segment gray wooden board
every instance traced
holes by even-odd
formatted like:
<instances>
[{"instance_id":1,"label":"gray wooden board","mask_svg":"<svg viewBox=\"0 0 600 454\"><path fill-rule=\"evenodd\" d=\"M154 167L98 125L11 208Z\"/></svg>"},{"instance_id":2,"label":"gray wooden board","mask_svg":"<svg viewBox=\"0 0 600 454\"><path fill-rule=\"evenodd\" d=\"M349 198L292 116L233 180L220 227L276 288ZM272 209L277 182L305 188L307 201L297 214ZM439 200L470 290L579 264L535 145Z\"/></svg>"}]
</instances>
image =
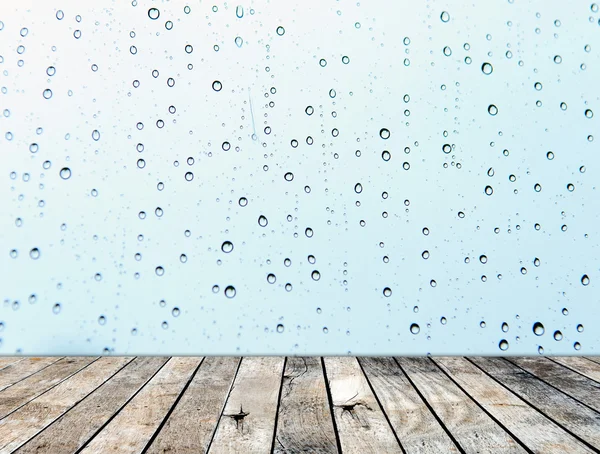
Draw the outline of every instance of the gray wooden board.
<instances>
[{"instance_id":1,"label":"gray wooden board","mask_svg":"<svg viewBox=\"0 0 600 454\"><path fill-rule=\"evenodd\" d=\"M342 449L344 453L392 453L401 452L401 448L394 432L376 399L355 357L329 357L324 359L326 374L331 394L334 415Z\"/></svg>"},{"instance_id":2,"label":"gray wooden board","mask_svg":"<svg viewBox=\"0 0 600 454\"><path fill-rule=\"evenodd\" d=\"M370 382L401 442L407 453L422 453L459 452L457 447L410 383L393 358L372 357L374 358L359 358L359 362L363 367Z\"/></svg>"},{"instance_id":3,"label":"gray wooden board","mask_svg":"<svg viewBox=\"0 0 600 454\"><path fill-rule=\"evenodd\" d=\"M274 448L274 453L332 453L337 452L336 436L334 430L332 416L329 405L321 361L319 357L288 357L285 368L277 424L277 430Z\"/></svg>"},{"instance_id":4,"label":"gray wooden board","mask_svg":"<svg viewBox=\"0 0 600 454\"><path fill-rule=\"evenodd\" d=\"M190 454L205 452L221 416L230 387L232 383L240 361L240 357L206 357L192 381L159 433L145 454L160 454L167 453Z\"/></svg>"},{"instance_id":5,"label":"gray wooden board","mask_svg":"<svg viewBox=\"0 0 600 454\"><path fill-rule=\"evenodd\" d=\"M96 358L86 357L73 357L59 360L40 371L22 380L0 392L0 419L5 417L10 413L46 391L85 367L96 360Z\"/></svg>"},{"instance_id":6,"label":"gray wooden board","mask_svg":"<svg viewBox=\"0 0 600 454\"><path fill-rule=\"evenodd\" d=\"M6 365L0 372L0 391L5 389L22 380L36 373L61 359L62 358L50 357L45 357L41 358L25 358L21 361Z\"/></svg>"},{"instance_id":7,"label":"gray wooden board","mask_svg":"<svg viewBox=\"0 0 600 454\"><path fill-rule=\"evenodd\" d=\"M18 454L40 454L73 453L92 437L143 385L164 365L168 358L164 357L138 357L80 402L73 408L59 418L51 425L34 438L17 450Z\"/></svg>"},{"instance_id":8,"label":"gray wooden board","mask_svg":"<svg viewBox=\"0 0 600 454\"><path fill-rule=\"evenodd\" d=\"M511 390L531 405L535 407L566 428L592 445L600 447L600 414L579 403L567 395L546 384L533 375L526 372L507 361L501 358L482 358L478 357L469 359L491 376Z\"/></svg>"},{"instance_id":9,"label":"gray wooden board","mask_svg":"<svg viewBox=\"0 0 600 454\"><path fill-rule=\"evenodd\" d=\"M87 444L81 452L86 454L95 453L124 453L141 452L147 444L203 358L193 357L172 357L167 363L115 417Z\"/></svg>"},{"instance_id":10,"label":"gray wooden board","mask_svg":"<svg viewBox=\"0 0 600 454\"><path fill-rule=\"evenodd\" d=\"M114 374L127 363L131 361L131 358L118 357L114 358L101 358L90 365L79 373L73 375L56 386L23 406L0 421L0 454L8 453L20 446L71 408Z\"/></svg>"},{"instance_id":11,"label":"gray wooden board","mask_svg":"<svg viewBox=\"0 0 600 454\"><path fill-rule=\"evenodd\" d=\"M468 453L518 453L527 452L512 437L478 406L428 358L397 358L400 365L463 449Z\"/></svg>"},{"instance_id":12,"label":"gray wooden board","mask_svg":"<svg viewBox=\"0 0 600 454\"><path fill-rule=\"evenodd\" d=\"M433 360L438 364L471 396L490 414L520 440L532 451L536 453L561 454L566 453L586 453L593 452L589 448L560 427L556 423L533 408L526 402L502 386L464 358L454 357L443 357Z\"/></svg>"},{"instance_id":13,"label":"gray wooden board","mask_svg":"<svg viewBox=\"0 0 600 454\"><path fill-rule=\"evenodd\" d=\"M546 358L530 357L512 357L506 359L569 395L575 398L597 411L600 411L600 384L569 369Z\"/></svg>"},{"instance_id":14,"label":"gray wooden board","mask_svg":"<svg viewBox=\"0 0 600 454\"><path fill-rule=\"evenodd\" d=\"M270 453L274 434L274 428L284 363L284 357L244 357L242 361L219 423L215 435L208 452L212 454L244 452L245 453Z\"/></svg>"}]
</instances>

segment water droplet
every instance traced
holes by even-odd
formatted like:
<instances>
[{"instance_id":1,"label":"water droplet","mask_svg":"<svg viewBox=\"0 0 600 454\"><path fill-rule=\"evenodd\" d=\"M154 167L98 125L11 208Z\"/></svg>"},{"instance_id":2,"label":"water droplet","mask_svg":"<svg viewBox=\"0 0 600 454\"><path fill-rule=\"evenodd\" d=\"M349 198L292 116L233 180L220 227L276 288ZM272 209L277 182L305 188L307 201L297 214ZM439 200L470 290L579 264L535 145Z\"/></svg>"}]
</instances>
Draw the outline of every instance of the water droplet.
<instances>
[{"instance_id":1,"label":"water droplet","mask_svg":"<svg viewBox=\"0 0 600 454\"><path fill-rule=\"evenodd\" d=\"M62 179L65 180L69 179L71 176L71 172L70 168L66 167L65 167L60 170L59 174Z\"/></svg>"},{"instance_id":2,"label":"water droplet","mask_svg":"<svg viewBox=\"0 0 600 454\"><path fill-rule=\"evenodd\" d=\"M451 56L452 54L451 48L449 46L445 46L443 49L443 54L446 56Z\"/></svg>"},{"instance_id":3,"label":"water droplet","mask_svg":"<svg viewBox=\"0 0 600 454\"><path fill-rule=\"evenodd\" d=\"M276 328L276 331L279 333L283 333L284 331L284 325L282 324L278 324Z\"/></svg>"},{"instance_id":4,"label":"water droplet","mask_svg":"<svg viewBox=\"0 0 600 454\"><path fill-rule=\"evenodd\" d=\"M507 340L503 339L499 342L499 347L501 351L505 351L508 350L509 346L509 344Z\"/></svg>"},{"instance_id":5,"label":"water droplet","mask_svg":"<svg viewBox=\"0 0 600 454\"><path fill-rule=\"evenodd\" d=\"M410 325L410 332L415 335L419 333L420 332L420 328L418 324L414 323Z\"/></svg>"},{"instance_id":6,"label":"water droplet","mask_svg":"<svg viewBox=\"0 0 600 454\"><path fill-rule=\"evenodd\" d=\"M274 284L276 282L276 278L275 274L271 273L270 272L267 276L267 282L270 284Z\"/></svg>"},{"instance_id":7,"label":"water droplet","mask_svg":"<svg viewBox=\"0 0 600 454\"><path fill-rule=\"evenodd\" d=\"M52 98L53 93L51 89L48 88L43 91L43 96L45 99L49 99Z\"/></svg>"},{"instance_id":8,"label":"water droplet","mask_svg":"<svg viewBox=\"0 0 600 454\"><path fill-rule=\"evenodd\" d=\"M233 243L229 241L226 241L222 243L221 250L225 253L231 253L234 248Z\"/></svg>"},{"instance_id":9,"label":"water droplet","mask_svg":"<svg viewBox=\"0 0 600 454\"><path fill-rule=\"evenodd\" d=\"M582 324L578 324L576 328L578 333L580 333L584 331L584 326Z\"/></svg>"},{"instance_id":10,"label":"water droplet","mask_svg":"<svg viewBox=\"0 0 600 454\"><path fill-rule=\"evenodd\" d=\"M493 71L493 67L490 63L486 62L484 64L483 62L482 69L481 67L483 73L487 75L490 75Z\"/></svg>"},{"instance_id":11,"label":"water droplet","mask_svg":"<svg viewBox=\"0 0 600 454\"><path fill-rule=\"evenodd\" d=\"M41 254L38 248L32 248L29 254L31 259L35 260L39 259L39 258Z\"/></svg>"},{"instance_id":12,"label":"water droplet","mask_svg":"<svg viewBox=\"0 0 600 454\"><path fill-rule=\"evenodd\" d=\"M248 199L245 197L241 197L238 202L241 207L243 207L247 206L248 203Z\"/></svg>"},{"instance_id":13,"label":"water droplet","mask_svg":"<svg viewBox=\"0 0 600 454\"><path fill-rule=\"evenodd\" d=\"M593 116L593 111L589 109L586 109L584 113L587 119L588 118L592 118Z\"/></svg>"},{"instance_id":14,"label":"water droplet","mask_svg":"<svg viewBox=\"0 0 600 454\"><path fill-rule=\"evenodd\" d=\"M180 314L180 309L178 307L174 307L172 310L172 313L173 317L178 317Z\"/></svg>"},{"instance_id":15,"label":"water droplet","mask_svg":"<svg viewBox=\"0 0 600 454\"><path fill-rule=\"evenodd\" d=\"M486 322L485 321L481 321L480 323L480 327L483 328L487 327L486 326Z\"/></svg>"},{"instance_id":16,"label":"water droplet","mask_svg":"<svg viewBox=\"0 0 600 454\"><path fill-rule=\"evenodd\" d=\"M541 336L544 334L545 330L545 329L542 323L540 322L535 322L532 329L534 334L537 336Z\"/></svg>"},{"instance_id":17,"label":"water droplet","mask_svg":"<svg viewBox=\"0 0 600 454\"><path fill-rule=\"evenodd\" d=\"M358 194L360 194L362 192L363 188L361 184L359 183L357 183L354 188L355 192Z\"/></svg>"},{"instance_id":18,"label":"water droplet","mask_svg":"<svg viewBox=\"0 0 600 454\"><path fill-rule=\"evenodd\" d=\"M562 63L562 57L560 55L556 55L553 60L554 60L555 63L558 64Z\"/></svg>"},{"instance_id":19,"label":"water droplet","mask_svg":"<svg viewBox=\"0 0 600 454\"><path fill-rule=\"evenodd\" d=\"M285 34L285 30L284 27L280 26L278 26L276 30L276 32L279 36L283 36Z\"/></svg>"},{"instance_id":20,"label":"water droplet","mask_svg":"<svg viewBox=\"0 0 600 454\"><path fill-rule=\"evenodd\" d=\"M449 22L450 18L449 12L443 11L440 16L441 21L445 23Z\"/></svg>"},{"instance_id":21,"label":"water droplet","mask_svg":"<svg viewBox=\"0 0 600 454\"><path fill-rule=\"evenodd\" d=\"M422 258L426 260L430 257L430 254L428 250L426 250L422 252Z\"/></svg>"},{"instance_id":22,"label":"water droplet","mask_svg":"<svg viewBox=\"0 0 600 454\"><path fill-rule=\"evenodd\" d=\"M321 275L319 271L317 270L313 270L311 274L312 279L315 281L321 280L320 279Z\"/></svg>"},{"instance_id":23,"label":"water droplet","mask_svg":"<svg viewBox=\"0 0 600 454\"><path fill-rule=\"evenodd\" d=\"M493 188L489 185L485 187L485 193L486 195L491 196L493 193Z\"/></svg>"},{"instance_id":24,"label":"water droplet","mask_svg":"<svg viewBox=\"0 0 600 454\"><path fill-rule=\"evenodd\" d=\"M52 309L52 310L54 314L58 314L60 313L62 308L60 303L55 303Z\"/></svg>"},{"instance_id":25,"label":"water droplet","mask_svg":"<svg viewBox=\"0 0 600 454\"><path fill-rule=\"evenodd\" d=\"M561 331L557 330L554 333L553 338L554 336L555 341L561 341L563 339L563 335L562 335Z\"/></svg>"},{"instance_id":26,"label":"water droplet","mask_svg":"<svg viewBox=\"0 0 600 454\"><path fill-rule=\"evenodd\" d=\"M314 113L314 108L311 106L307 106L305 110L305 113L310 116L311 115Z\"/></svg>"},{"instance_id":27,"label":"water droplet","mask_svg":"<svg viewBox=\"0 0 600 454\"><path fill-rule=\"evenodd\" d=\"M492 104L488 106L488 113L493 116L495 116L498 112L498 108L493 104Z\"/></svg>"},{"instance_id":28,"label":"water droplet","mask_svg":"<svg viewBox=\"0 0 600 454\"><path fill-rule=\"evenodd\" d=\"M240 5L239 4L236 8L236 15L238 18L242 18L244 14L244 10L242 6Z\"/></svg>"},{"instance_id":29,"label":"water droplet","mask_svg":"<svg viewBox=\"0 0 600 454\"><path fill-rule=\"evenodd\" d=\"M258 219L258 222L259 226L264 227L266 227L268 223L268 222L267 218L263 215L260 215Z\"/></svg>"},{"instance_id":30,"label":"water droplet","mask_svg":"<svg viewBox=\"0 0 600 454\"><path fill-rule=\"evenodd\" d=\"M388 161L391 159L391 153L388 151L386 150L382 152L382 159L387 162Z\"/></svg>"},{"instance_id":31,"label":"water droplet","mask_svg":"<svg viewBox=\"0 0 600 454\"><path fill-rule=\"evenodd\" d=\"M160 11L156 8L150 8L148 11L148 15L150 19L154 20L158 19L160 15Z\"/></svg>"},{"instance_id":32,"label":"water droplet","mask_svg":"<svg viewBox=\"0 0 600 454\"><path fill-rule=\"evenodd\" d=\"M222 87L222 83L220 81L216 80L212 83L212 86L213 90L217 92L221 91Z\"/></svg>"},{"instance_id":33,"label":"water droplet","mask_svg":"<svg viewBox=\"0 0 600 454\"><path fill-rule=\"evenodd\" d=\"M234 41L235 41L236 46L239 48L241 48L243 44L243 39L241 37L237 36Z\"/></svg>"},{"instance_id":34,"label":"water droplet","mask_svg":"<svg viewBox=\"0 0 600 454\"><path fill-rule=\"evenodd\" d=\"M392 290L388 287L387 287L383 289L383 295L386 297L390 297L392 294Z\"/></svg>"},{"instance_id":35,"label":"water droplet","mask_svg":"<svg viewBox=\"0 0 600 454\"><path fill-rule=\"evenodd\" d=\"M284 179L287 181L292 181L294 177L293 173L289 172L288 172L284 175Z\"/></svg>"},{"instance_id":36,"label":"water droplet","mask_svg":"<svg viewBox=\"0 0 600 454\"><path fill-rule=\"evenodd\" d=\"M573 346L575 350L579 351L581 348L581 344L579 342L575 342Z\"/></svg>"},{"instance_id":37,"label":"water droplet","mask_svg":"<svg viewBox=\"0 0 600 454\"><path fill-rule=\"evenodd\" d=\"M382 128L379 133L381 138L384 139L388 139L390 136L390 131L386 128Z\"/></svg>"},{"instance_id":38,"label":"water droplet","mask_svg":"<svg viewBox=\"0 0 600 454\"><path fill-rule=\"evenodd\" d=\"M62 10L58 10L56 14L56 18L59 20L62 20L64 17L64 12Z\"/></svg>"},{"instance_id":39,"label":"water droplet","mask_svg":"<svg viewBox=\"0 0 600 454\"><path fill-rule=\"evenodd\" d=\"M226 297L231 299L231 298L235 297L236 294L236 290L234 286L233 286L230 285L225 288L224 293Z\"/></svg>"},{"instance_id":40,"label":"water droplet","mask_svg":"<svg viewBox=\"0 0 600 454\"><path fill-rule=\"evenodd\" d=\"M157 276L163 276L164 274L164 268L161 266L159 266L155 268L155 272Z\"/></svg>"},{"instance_id":41,"label":"water droplet","mask_svg":"<svg viewBox=\"0 0 600 454\"><path fill-rule=\"evenodd\" d=\"M98 130L94 130L92 133L92 137L94 141L98 141L100 138L100 132Z\"/></svg>"},{"instance_id":42,"label":"water droplet","mask_svg":"<svg viewBox=\"0 0 600 454\"><path fill-rule=\"evenodd\" d=\"M319 60L319 64L321 67L325 67L327 65L327 61L325 59L321 59Z\"/></svg>"},{"instance_id":43,"label":"water droplet","mask_svg":"<svg viewBox=\"0 0 600 454\"><path fill-rule=\"evenodd\" d=\"M590 280L587 274L584 274L581 279L581 281L582 285L586 286L589 285L590 281Z\"/></svg>"},{"instance_id":44,"label":"water droplet","mask_svg":"<svg viewBox=\"0 0 600 454\"><path fill-rule=\"evenodd\" d=\"M509 328L509 325L505 322L503 322L501 326L501 330L504 332L508 332Z\"/></svg>"},{"instance_id":45,"label":"water droplet","mask_svg":"<svg viewBox=\"0 0 600 454\"><path fill-rule=\"evenodd\" d=\"M348 64L350 60L348 56L343 56L342 59L342 63L344 64Z\"/></svg>"}]
</instances>

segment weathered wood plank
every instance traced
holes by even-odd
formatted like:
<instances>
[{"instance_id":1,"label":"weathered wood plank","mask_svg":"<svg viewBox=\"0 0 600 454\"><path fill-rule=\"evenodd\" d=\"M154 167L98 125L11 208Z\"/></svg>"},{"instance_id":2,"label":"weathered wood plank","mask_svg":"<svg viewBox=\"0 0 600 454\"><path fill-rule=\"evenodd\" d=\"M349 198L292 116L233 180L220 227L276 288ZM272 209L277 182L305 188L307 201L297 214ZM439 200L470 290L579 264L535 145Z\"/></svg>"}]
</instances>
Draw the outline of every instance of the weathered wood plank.
<instances>
[{"instance_id":1,"label":"weathered wood plank","mask_svg":"<svg viewBox=\"0 0 600 454\"><path fill-rule=\"evenodd\" d=\"M9 453L24 443L68 410L114 374L132 359L131 358L118 357L114 358L101 358L77 374L73 375L37 398L29 402L0 421L0 454Z\"/></svg>"},{"instance_id":2,"label":"weathered wood plank","mask_svg":"<svg viewBox=\"0 0 600 454\"><path fill-rule=\"evenodd\" d=\"M561 425L592 445L600 447L600 414L592 410L540 380L533 375L523 370L501 358L470 358L470 360L494 378L517 394L531 405L535 407Z\"/></svg>"},{"instance_id":3,"label":"weathered wood plank","mask_svg":"<svg viewBox=\"0 0 600 454\"><path fill-rule=\"evenodd\" d=\"M593 452L589 448L560 427L553 421L540 413L488 376L474 365L463 358L455 357L443 357L433 360L444 370L471 396L491 415L533 452L554 454L573 453L586 453Z\"/></svg>"},{"instance_id":4,"label":"weathered wood plank","mask_svg":"<svg viewBox=\"0 0 600 454\"><path fill-rule=\"evenodd\" d=\"M209 453L267 453L271 451L278 400L284 363L284 357L245 357L242 361L212 442L209 447Z\"/></svg>"},{"instance_id":5,"label":"weathered wood plank","mask_svg":"<svg viewBox=\"0 0 600 454\"><path fill-rule=\"evenodd\" d=\"M82 357L73 357L59 360L35 374L28 377L7 388L0 392L0 420L9 414L25 404L87 366L98 358Z\"/></svg>"},{"instance_id":6,"label":"weathered wood plank","mask_svg":"<svg viewBox=\"0 0 600 454\"><path fill-rule=\"evenodd\" d=\"M600 364L594 362L582 357L552 357L550 359L575 371L599 383L600 383Z\"/></svg>"},{"instance_id":7,"label":"weathered wood plank","mask_svg":"<svg viewBox=\"0 0 600 454\"><path fill-rule=\"evenodd\" d=\"M161 454L165 453L194 454L206 452L209 442L223 411L227 396L240 362L241 358L237 357L206 357L192 381L168 419L145 454Z\"/></svg>"},{"instance_id":8,"label":"weathered wood plank","mask_svg":"<svg viewBox=\"0 0 600 454\"><path fill-rule=\"evenodd\" d=\"M600 384L543 357L511 357L506 359L527 371L587 405L597 411L600 411Z\"/></svg>"},{"instance_id":9,"label":"weathered wood plank","mask_svg":"<svg viewBox=\"0 0 600 454\"><path fill-rule=\"evenodd\" d=\"M593 362L600 364L600 356L586 356L585 358Z\"/></svg>"},{"instance_id":10,"label":"weathered wood plank","mask_svg":"<svg viewBox=\"0 0 600 454\"><path fill-rule=\"evenodd\" d=\"M338 451L331 412L329 406L322 366L320 358L316 357L288 357L285 368L277 422L277 430L273 453L284 454L309 452L314 453L333 453Z\"/></svg>"},{"instance_id":11,"label":"weathered wood plank","mask_svg":"<svg viewBox=\"0 0 600 454\"><path fill-rule=\"evenodd\" d=\"M0 371L0 391L1 391L26 378L36 373L61 359L58 357L45 357L41 358L25 358L21 361L12 363L8 365Z\"/></svg>"},{"instance_id":12,"label":"weathered wood plank","mask_svg":"<svg viewBox=\"0 0 600 454\"><path fill-rule=\"evenodd\" d=\"M1 370L10 365L18 362L23 360L25 358L17 357L0 357L0 370Z\"/></svg>"},{"instance_id":13,"label":"weathered wood plank","mask_svg":"<svg viewBox=\"0 0 600 454\"><path fill-rule=\"evenodd\" d=\"M479 407L428 358L397 358L398 362L404 371L430 405L464 451L468 453L522 453L527 451L513 439L510 435Z\"/></svg>"},{"instance_id":14,"label":"weathered wood plank","mask_svg":"<svg viewBox=\"0 0 600 454\"><path fill-rule=\"evenodd\" d=\"M142 451L193 374L203 358L193 357L173 357L167 363L121 411L87 444L81 452L86 453L130 453Z\"/></svg>"},{"instance_id":15,"label":"weathered wood plank","mask_svg":"<svg viewBox=\"0 0 600 454\"><path fill-rule=\"evenodd\" d=\"M329 357L324 359L326 376L330 390L333 407L333 410L341 446L344 453L395 453L402 452L399 442L365 377L356 358L352 357Z\"/></svg>"},{"instance_id":16,"label":"weathered wood plank","mask_svg":"<svg viewBox=\"0 0 600 454\"><path fill-rule=\"evenodd\" d=\"M81 447L142 387L166 362L168 358L162 357L138 357L92 393L34 438L17 450L18 454L41 454L74 453Z\"/></svg>"},{"instance_id":17,"label":"weathered wood plank","mask_svg":"<svg viewBox=\"0 0 600 454\"><path fill-rule=\"evenodd\" d=\"M359 358L359 362L362 366L401 443L407 453L443 453L459 452L457 447L410 383L393 358Z\"/></svg>"}]
</instances>

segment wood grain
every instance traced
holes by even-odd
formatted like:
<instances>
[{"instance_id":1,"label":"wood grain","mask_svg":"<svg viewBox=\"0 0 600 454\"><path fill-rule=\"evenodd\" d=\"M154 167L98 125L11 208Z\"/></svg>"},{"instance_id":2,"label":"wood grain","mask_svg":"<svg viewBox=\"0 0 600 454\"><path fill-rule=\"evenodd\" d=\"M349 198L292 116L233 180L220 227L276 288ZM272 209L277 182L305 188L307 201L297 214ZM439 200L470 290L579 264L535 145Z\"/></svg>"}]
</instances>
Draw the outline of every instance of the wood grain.
<instances>
[{"instance_id":1,"label":"wood grain","mask_svg":"<svg viewBox=\"0 0 600 454\"><path fill-rule=\"evenodd\" d=\"M65 358L55 362L37 373L26 378L7 388L0 392L0 420L9 414L28 402L87 366L95 361L98 358L84 357L73 357L71 358Z\"/></svg>"},{"instance_id":2,"label":"wood grain","mask_svg":"<svg viewBox=\"0 0 600 454\"><path fill-rule=\"evenodd\" d=\"M324 359L326 373L331 395L334 415L342 449L344 453L395 453L402 452L396 436L387 420L360 367L356 358L350 357L329 357Z\"/></svg>"},{"instance_id":3,"label":"wood grain","mask_svg":"<svg viewBox=\"0 0 600 454\"><path fill-rule=\"evenodd\" d=\"M23 360L25 358L15 357L0 357L0 371L6 367L12 364L14 364L18 362Z\"/></svg>"},{"instance_id":4,"label":"wood grain","mask_svg":"<svg viewBox=\"0 0 600 454\"><path fill-rule=\"evenodd\" d=\"M562 365L571 369L593 380L594 380L600 384L600 364L594 362L582 357L552 357L551 360L557 362Z\"/></svg>"},{"instance_id":5,"label":"wood grain","mask_svg":"<svg viewBox=\"0 0 600 454\"><path fill-rule=\"evenodd\" d=\"M558 423L592 445L600 447L600 414L590 409L563 393L559 392L533 375L500 358L470 358L471 361L534 407L538 409Z\"/></svg>"},{"instance_id":6,"label":"wood grain","mask_svg":"<svg viewBox=\"0 0 600 454\"><path fill-rule=\"evenodd\" d=\"M21 361L16 362L6 365L0 372L0 391L5 389L22 380L36 373L61 359L62 358L48 357L42 358L25 358Z\"/></svg>"},{"instance_id":7,"label":"wood grain","mask_svg":"<svg viewBox=\"0 0 600 454\"><path fill-rule=\"evenodd\" d=\"M119 357L115 358L102 358L80 372L73 375L50 390L26 404L0 421L0 454L8 453L20 446L68 410L114 374L132 359L130 358Z\"/></svg>"},{"instance_id":8,"label":"wood grain","mask_svg":"<svg viewBox=\"0 0 600 454\"><path fill-rule=\"evenodd\" d=\"M470 453L521 453L526 452L511 436L480 408L428 358L396 358L399 364L442 421L465 452Z\"/></svg>"},{"instance_id":9,"label":"wood grain","mask_svg":"<svg viewBox=\"0 0 600 454\"><path fill-rule=\"evenodd\" d=\"M222 415L219 422L217 430L208 452L212 454L244 452L245 453L269 453L271 449L280 388L285 357L245 357L242 361Z\"/></svg>"},{"instance_id":10,"label":"wood grain","mask_svg":"<svg viewBox=\"0 0 600 454\"><path fill-rule=\"evenodd\" d=\"M274 447L274 453L334 453L338 451L331 412L329 406L321 362L319 357L288 357L285 368L278 416L276 437Z\"/></svg>"},{"instance_id":11,"label":"wood grain","mask_svg":"<svg viewBox=\"0 0 600 454\"><path fill-rule=\"evenodd\" d=\"M546 358L528 357L512 357L506 359L509 361L564 392L597 411L600 411L600 385L594 381L575 372Z\"/></svg>"},{"instance_id":12,"label":"wood grain","mask_svg":"<svg viewBox=\"0 0 600 454\"><path fill-rule=\"evenodd\" d=\"M237 357L206 357L192 381L158 435L145 454L161 454L165 453L192 454L205 452L222 414L226 399L240 362L241 358Z\"/></svg>"},{"instance_id":13,"label":"wood grain","mask_svg":"<svg viewBox=\"0 0 600 454\"><path fill-rule=\"evenodd\" d=\"M438 364L473 398L490 414L519 439L533 452L553 454L576 453L585 453L594 452L560 427L553 421L532 408L524 401L488 376L474 365L463 358L451 357L446 357L433 360Z\"/></svg>"},{"instance_id":14,"label":"wood grain","mask_svg":"<svg viewBox=\"0 0 600 454\"><path fill-rule=\"evenodd\" d=\"M134 360L110 379L34 438L17 450L18 454L41 454L74 453L80 448L144 385L166 362L168 358L162 357L139 357Z\"/></svg>"},{"instance_id":15,"label":"wood grain","mask_svg":"<svg viewBox=\"0 0 600 454\"><path fill-rule=\"evenodd\" d=\"M144 448L181 392L184 387L201 362L202 358L192 357L181 358L173 357L167 363L144 387L91 441L81 452L86 454L93 453L128 453L141 452Z\"/></svg>"},{"instance_id":16,"label":"wood grain","mask_svg":"<svg viewBox=\"0 0 600 454\"><path fill-rule=\"evenodd\" d=\"M410 383L393 358L374 358L360 358L359 362L362 366L392 425L404 448L407 453L446 453L459 452L457 447Z\"/></svg>"}]
</instances>

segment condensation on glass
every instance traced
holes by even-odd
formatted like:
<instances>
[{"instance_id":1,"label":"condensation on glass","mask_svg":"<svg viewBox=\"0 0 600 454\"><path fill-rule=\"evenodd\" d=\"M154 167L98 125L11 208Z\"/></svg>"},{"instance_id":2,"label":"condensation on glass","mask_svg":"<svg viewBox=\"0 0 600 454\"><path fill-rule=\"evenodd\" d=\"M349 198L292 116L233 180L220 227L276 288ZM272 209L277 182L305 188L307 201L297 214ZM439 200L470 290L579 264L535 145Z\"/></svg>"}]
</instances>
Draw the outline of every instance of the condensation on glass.
<instances>
[{"instance_id":1,"label":"condensation on glass","mask_svg":"<svg viewBox=\"0 0 600 454\"><path fill-rule=\"evenodd\" d=\"M364 355L419 354L484 354L488 355L597 354L600 347L600 305L599 224L600 13L597 3L505 1L489 2L336 2L298 1L227 3L140 1L25 1L0 5L0 354L341 354Z\"/></svg>"}]
</instances>

